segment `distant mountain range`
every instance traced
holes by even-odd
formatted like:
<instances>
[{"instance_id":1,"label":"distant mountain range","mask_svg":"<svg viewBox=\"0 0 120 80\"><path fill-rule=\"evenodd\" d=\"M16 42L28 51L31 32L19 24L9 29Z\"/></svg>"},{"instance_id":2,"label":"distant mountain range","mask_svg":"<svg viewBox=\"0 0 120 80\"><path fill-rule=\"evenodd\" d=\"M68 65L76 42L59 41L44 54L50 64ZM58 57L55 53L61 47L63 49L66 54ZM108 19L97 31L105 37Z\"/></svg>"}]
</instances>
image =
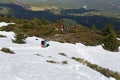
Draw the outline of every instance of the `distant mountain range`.
<instances>
[{"instance_id":1,"label":"distant mountain range","mask_svg":"<svg viewBox=\"0 0 120 80\"><path fill-rule=\"evenodd\" d=\"M17 3L21 4L19 3L29 6L41 6L39 7L43 6L41 7L45 6L49 6L47 7L52 6L54 6L60 8L78 8L82 7L90 9L94 9L106 11L111 11L120 12L120 0L0 0L0 2L5 3L15 3L19 4Z\"/></svg>"}]
</instances>

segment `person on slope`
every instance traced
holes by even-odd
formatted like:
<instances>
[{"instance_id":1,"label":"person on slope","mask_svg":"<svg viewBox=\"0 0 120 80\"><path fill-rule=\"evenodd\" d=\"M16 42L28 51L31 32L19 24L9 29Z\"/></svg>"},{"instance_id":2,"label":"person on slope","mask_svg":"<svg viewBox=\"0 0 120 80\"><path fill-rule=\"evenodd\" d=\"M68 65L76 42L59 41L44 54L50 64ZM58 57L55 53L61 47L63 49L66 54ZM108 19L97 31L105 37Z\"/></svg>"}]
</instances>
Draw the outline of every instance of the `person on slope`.
<instances>
[{"instance_id":1,"label":"person on slope","mask_svg":"<svg viewBox=\"0 0 120 80\"><path fill-rule=\"evenodd\" d=\"M61 25L60 27L63 32L64 30L64 25Z\"/></svg>"},{"instance_id":2,"label":"person on slope","mask_svg":"<svg viewBox=\"0 0 120 80\"><path fill-rule=\"evenodd\" d=\"M46 48L46 47L50 46L48 43L47 44L45 39L41 41L41 46L42 48Z\"/></svg>"}]
</instances>

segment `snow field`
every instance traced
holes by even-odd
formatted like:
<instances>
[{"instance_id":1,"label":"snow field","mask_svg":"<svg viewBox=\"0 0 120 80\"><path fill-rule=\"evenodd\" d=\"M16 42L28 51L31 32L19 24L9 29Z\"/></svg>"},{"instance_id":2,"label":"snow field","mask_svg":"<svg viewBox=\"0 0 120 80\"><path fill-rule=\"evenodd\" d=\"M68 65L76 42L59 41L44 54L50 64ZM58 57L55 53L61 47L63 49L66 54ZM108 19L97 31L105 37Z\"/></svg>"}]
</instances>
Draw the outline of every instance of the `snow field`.
<instances>
[{"instance_id":1,"label":"snow field","mask_svg":"<svg viewBox=\"0 0 120 80\"><path fill-rule=\"evenodd\" d=\"M71 59L71 57L79 57L89 61L94 64L96 64L114 71L116 71L120 73L120 62L119 64L120 58L120 51L118 52L110 52L103 49L100 45L98 46L86 46L80 43L73 44L65 43L61 43L53 41L46 42L50 44L50 46L46 48L41 48L40 45L42 38L34 37L27 37L29 38L25 39L26 43L24 44L17 44L12 42L12 38L13 40L15 35L13 32L9 32L1 31L0 32L1 35L5 35L7 37L1 37L0 40L0 49L4 47L10 48L11 50L15 52L15 54L8 54L1 51L0 52L0 80L99 80L115 80L112 78L108 78L104 76L98 72L76 61ZM52 60L57 62L59 63L50 63L46 61L48 60ZM69 63L63 65L62 62L62 61L66 61ZM58 53L63 53L67 55L68 56L63 56Z\"/></svg>"}]
</instances>

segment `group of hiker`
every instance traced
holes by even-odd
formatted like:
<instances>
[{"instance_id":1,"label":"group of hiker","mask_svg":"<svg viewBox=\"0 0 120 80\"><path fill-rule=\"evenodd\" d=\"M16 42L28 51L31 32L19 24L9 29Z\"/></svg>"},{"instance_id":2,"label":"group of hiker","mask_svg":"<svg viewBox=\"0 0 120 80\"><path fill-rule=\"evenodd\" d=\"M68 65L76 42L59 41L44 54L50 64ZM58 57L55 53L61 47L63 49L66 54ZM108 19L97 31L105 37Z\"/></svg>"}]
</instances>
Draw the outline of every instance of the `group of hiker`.
<instances>
[{"instance_id":1,"label":"group of hiker","mask_svg":"<svg viewBox=\"0 0 120 80\"><path fill-rule=\"evenodd\" d=\"M60 25L60 27L61 31L63 31L66 35L68 32L68 26L65 27L64 25ZM46 48L46 47L50 46L46 41L45 39L41 41L41 46L42 48Z\"/></svg>"},{"instance_id":2,"label":"group of hiker","mask_svg":"<svg viewBox=\"0 0 120 80\"><path fill-rule=\"evenodd\" d=\"M61 31L63 31L66 35L68 32L68 26L64 27L66 26L62 25L60 27Z\"/></svg>"},{"instance_id":3,"label":"group of hiker","mask_svg":"<svg viewBox=\"0 0 120 80\"><path fill-rule=\"evenodd\" d=\"M45 39L41 41L41 46L42 48L46 48L46 47L50 46L46 41Z\"/></svg>"}]
</instances>

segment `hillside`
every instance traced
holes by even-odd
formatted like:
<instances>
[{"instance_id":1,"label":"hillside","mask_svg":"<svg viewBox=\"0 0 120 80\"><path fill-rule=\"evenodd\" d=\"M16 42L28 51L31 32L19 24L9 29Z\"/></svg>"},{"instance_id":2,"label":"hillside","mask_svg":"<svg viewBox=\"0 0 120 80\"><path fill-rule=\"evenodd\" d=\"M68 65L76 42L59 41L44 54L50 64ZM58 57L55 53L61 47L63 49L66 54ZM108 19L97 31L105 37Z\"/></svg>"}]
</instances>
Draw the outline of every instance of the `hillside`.
<instances>
[{"instance_id":1,"label":"hillside","mask_svg":"<svg viewBox=\"0 0 120 80\"><path fill-rule=\"evenodd\" d=\"M34 20L19 20L19 23L17 19L12 19L14 20L10 19L16 23L14 26L10 25L6 27L1 27L0 30L5 31L12 31L16 33L16 34L20 34L28 36L33 36L44 37L42 38L46 37L48 40L52 40L62 42L68 42L73 43L80 42L80 41L85 44L88 45L96 45L101 44L102 41L104 37L101 35L100 31L96 29L97 30L91 29L93 28L88 28L84 26L80 25L76 26L75 25L71 26L70 25L68 31L62 32L64 31L61 31L59 22L53 23L49 22L51 21L44 20L40 20L37 18L32 19ZM3 20L5 20L4 17ZM19 28L19 32L18 30ZM89 38L88 36L89 34Z\"/></svg>"},{"instance_id":2,"label":"hillside","mask_svg":"<svg viewBox=\"0 0 120 80\"><path fill-rule=\"evenodd\" d=\"M10 16L14 16L21 19L34 19L32 18L36 17L40 19L44 19L43 18L51 21L52 22L56 22L57 20L64 19L64 18L70 20L68 19L76 21L78 25L79 24L83 25L89 27L90 27L94 25L99 29L101 29L105 26L109 24L110 24L114 25L116 30L120 30L119 23L120 25L120 20L119 15L115 14L113 15L115 16L110 16L113 14L104 13L104 14L108 16L108 17L101 15L97 15L99 11L94 10L78 9L72 9L68 10L64 9L59 12L60 11L54 11L56 12L48 10L43 11L45 10L41 11L32 11L27 9L20 5L12 4L0 4L0 15L3 16L5 15ZM93 12L92 14L90 13Z\"/></svg>"},{"instance_id":3,"label":"hillside","mask_svg":"<svg viewBox=\"0 0 120 80\"><path fill-rule=\"evenodd\" d=\"M34 17L43 18L47 19L53 22L57 22L55 21L65 18L69 19L74 20L79 24L83 25L84 26L90 27L94 25L99 29L100 29L107 25L107 24L111 24L114 25L116 30L120 30L119 23L120 25L120 15L119 10L120 12L119 5L119 0L113 0L115 1L107 0L106 1L100 0L95 0L97 1L89 0L55 0L21 0L0 0L0 15L15 16L19 18L29 19L33 19Z\"/></svg>"},{"instance_id":4,"label":"hillside","mask_svg":"<svg viewBox=\"0 0 120 80\"><path fill-rule=\"evenodd\" d=\"M32 6L30 5L35 6L43 7L48 6L48 7L52 6L60 8L72 8L72 9L76 8L85 7L86 5L86 8L91 9L93 9L105 11L119 12L120 11L120 7L119 4L120 6L120 1L118 0L104 0L106 1L102 0L94 0L96 1L92 0L73 0L75 1L71 0L49 0L51 1L47 0L1 0L0 2L8 3L12 3L10 2L15 3L17 3L15 2L20 3L28 6Z\"/></svg>"},{"instance_id":5,"label":"hillside","mask_svg":"<svg viewBox=\"0 0 120 80\"><path fill-rule=\"evenodd\" d=\"M118 0L105 0L107 1L101 0L95 0L97 1L91 0L73 0L75 1L71 0L49 0L51 1L47 0L33 0L35 1L31 0L21 0L21 2L28 3L26 4L31 3L32 5L32 2L34 6L36 2L36 6L37 4L38 3L46 5L52 5L60 7L64 7L75 8L79 8L85 6L87 6L87 8L92 9L102 10L111 11L120 11L120 7L119 4L120 6L120 1Z\"/></svg>"},{"instance_id":6,"label":"hillside","mask_svg":"<svg viewBox=\"0 0 120 80\"><path fill-rule=\"evenodd\" d=\"M33 36L42 37L42 38L46 37L48 41L49 40L52 40L62 42L64 43L65 42L73 43L80 42L86 45L90 45L93 46L97 45L102 44L105 37L105 34L104 36L102 30L98 30L96 26L93 26L89 28L85 26L76 24L77 23L73 20L66 19L62 20L59 20L53 23L54 22L48 21L50 20L36 18L36 17L30 20L26 19L19 19L13 16L14 17L10 17L5 16L3 17L0 18L1 23L3 21L8 22L12 22L17 23L13 25L9 25L5 27L1 27L0 30L5 31L11 31L15 32L16 35L21 38L21 37L24 38ZM116 33L115 34L120 38L120 31L118 30L114 32ZM64 30L63 32L61 29L61 24L63 24L65 29ZM105 32L109 32L108 30ZM105 25L104 27L106 27Z\"/></svg>"},{"instance_id":7,"label":"hillside","mask_svg":"<svg viewBox=\"0 0 120 80\"><path fill-rule=\"evenodd\" d=\"M50 46L46 48L42 48L40 44L40 42L44 39L37 37L33 36L31 37L27 37L25 40L26 43L24 44L17 44L12 42L12 39L15 39L15 33L13 32L0 31L0 35L3 35L3 37L0 37L0 61L1 59L0 66L0 80L41 80L39 79L46 80L61 80L59 79L66 80L81 80L79 79L86 80L115 80L114 76L115 75L117 75L116 80L119 80L120 78L120 67L119 69L120 63L119 64L120 58L120 52L112 52L104 50L101 46L102 45L94 46L86 46L80 43L73 44L67 43L63 43L52 41L48 41L46 42L50 44ZM84 63L74 60L74 57L83 59L89 62L90 65L94 67L92 64L96 64L95 66L99 66L103 67L99 69L103 70L103 73L95 70L95 69L90 67L85 63ZM10 53L3 50L3 48L9 48L10 50L14 52L15 53ZM5 23L1 23L0 25L1 27L5 27L9 24ZM108 73L108 72L111 70L114 75L113 75L110 74L112 73ZM107 74L103 74L105 73L105 69L106 71L107 69ZM109 64L108 62L109 60ZM103 69L104 67L104 71Z\"/></svg>"}]
</instances>

